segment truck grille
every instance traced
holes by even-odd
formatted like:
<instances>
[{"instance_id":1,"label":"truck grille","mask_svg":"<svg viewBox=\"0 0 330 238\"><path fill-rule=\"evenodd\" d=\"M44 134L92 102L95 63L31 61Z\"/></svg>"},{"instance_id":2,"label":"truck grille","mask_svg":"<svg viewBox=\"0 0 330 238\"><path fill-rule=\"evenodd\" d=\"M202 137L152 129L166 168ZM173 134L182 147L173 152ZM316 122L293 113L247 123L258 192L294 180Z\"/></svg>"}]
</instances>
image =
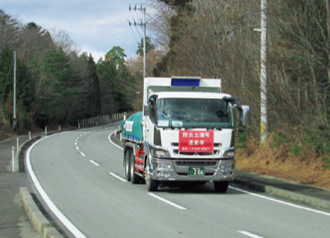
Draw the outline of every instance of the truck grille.
<instances>
[{"instance_id":1,"label":"truck grille","mask_svg":"<svg viewBox=\"0 0 330 238\"><path fill-rule=\"evenodd\" d=\"M190 160L192 159L175 159L175 164L179 166L187 166L191 167L195 166L199 167L204 166L202 167L209 166L216 166L219 160L211 159L206 159L200 160L196 159Z\"/></svg>"},{"instance_id":2,"label":"truck grille","mask_svg":"<svg viewBox=\"0 0 330 238\"><path fill-rule=\"evenodd\" d=\"M178 175L183 176L188 176L188 173L184 173L180 172L182 173L177 173ZM205 173L205 176L214 176L214 173Z\"/></svg>"}]
</instances>

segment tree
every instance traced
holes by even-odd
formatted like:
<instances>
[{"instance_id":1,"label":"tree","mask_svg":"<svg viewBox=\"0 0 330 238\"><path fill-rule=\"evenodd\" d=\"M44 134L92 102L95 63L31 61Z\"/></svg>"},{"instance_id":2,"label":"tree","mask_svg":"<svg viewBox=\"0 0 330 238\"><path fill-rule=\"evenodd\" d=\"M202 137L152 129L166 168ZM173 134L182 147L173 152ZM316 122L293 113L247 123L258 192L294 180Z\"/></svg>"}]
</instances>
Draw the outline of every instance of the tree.
<instances>
[{"instance_id":1,"label":"tree","mask_svg":"<svg viewBox=\"0 0 330 238\"><path fill-rule=\"evenodd\" d=\"M8 15L3 11L0 8L0 50L6 45L10 47L13 46L17 46L18 43L20 38L20 29L19 22L15 19Z\"/></svg>"},{"instance_id":2,"label":"tree","mask_svg":"<svg viewBox=\"0 0 330 238\"><path fill-rule=\"evenodd\" d=\"M66 121L69 110L69 106L70 98L75 92L74 88L72 88L72 71L69 62L68 58L63 51L52 48L48 50L46 56L42 60L42 65L40 71L40 79L37 90L36 116L36 120L39 125L43 126L49 122L54 122L62 124Z\"/></svg>"},{"instance_id":3,"label":"tree","mask_svg":"<svg viewBox=\"0 0 330 238\"><path fill-rule=\"evenodd\" d=\"M21 34L19 52L20 57L26 62L31 62L29 63L35 62L39 63L40 59L45 56L49 49L55 46L51 36L49 32L45 29L33 22L30 22L23 27Z\"/></svg>"},{"instance_id":4,"label":"tree","mask_svg":"<svg viewBox=\"0 0 330 238\"><path fill-rule=\"evenodd\" d=\"M92 56L90 55L88 58L88 64L87 68L88 72L86 80L87 80L88 90L87 98L89 107L90 115L94 116L98 115L101 111L101 104L100 100L101 96L100 94L99 79L96 66Z\"/></svg>"},{"instance_id":5,"label":"tree","mask_svg":"<svg viewBox=\"0 0 330 238\"><path fill-rule=\"evenodd\" d=\"M166 52L168 51L168 47L170 32L170 20L172 16L176 13L174 9L170 6L160 1L150 1L150 6L152 9L153 15L154 16L149 19L148 24L148 29L152 32L154 36L153 39L155 44L161 48L163 48Z\"/></svg>"},{"instance_id":6,"label":"tree","mask_svg":"<svg viewBox=\"0 0 330 238\"><path fill-rule=\"evenodd\" d=\"M28 129L34 123L41 127L57 123L69 123L73 125L81 118L98 115L102 110L102 104L116 109L105 112L109 114L117 111L117 103L112 97L116 97L126 103L122 90L125 86L125 73L117 86L119 70L125 69L125 54L123 49L118 46L109 51L107 55L107 60L100 65L96 65L92 57L85 54L79 57L72 47L72 41L68 35L61 31L54 31L53 36L45 29L33 22L22 25L15 19L0 10L0 94L1 98L0 111L0 129L2 134L3 125L10 128L12 118L13 90L12 80L13 76L13 48L17 53L17 111L18 125ZM101 89L104 96L101 102ZM99 69L105 70L99 73ZM118 96L122 92L122 97Z\"/></svg>"},{"instance_id":7,"label":"tree","mask_svg":"<svg viewBox=\"0 0 330 238\"><path fill-rule=\"evenodd\" d=\"M113 64L117 67L123 66L125 61L125 57L127 57L127 56L124 52L124 51L125 50L118 46L114 46L111 50L109 50L105 56L105 61L107 61Z\"/></svg>"},{"instance_id":8,"label":"tree","mask_svg":"<svg viewBox=\"0 0 330 238\"><path fill-rule=\"evenodd\" d=\"M191 4L192 0L160 0L174 9L176 13L170 18L169 47L170 49L167 54L163 59L163 60L158 63L156 69L155 67L154 74L157 76L166 75L170 75L169 70L174 63L176 56L175 46L178 45L182 46L179 44L181 38L184 34L185 30L188 26L187 22L192 16L195 10L194 6Z\"/></svg>"},{"instance_id":9,"label":"tree","mask_svg":"<svg viewBox=\"0 0 330 238\"><path fill-rule=\"evenodd\" d=\"M97 65L97 70L100 76L100 85L104 85L101 87L102 97L102 110L110 111L115 112L127 112L133 110L133 105L136 99L136 75L130 72L126 64L125 58L126 56L123 49L118 46L115 46L108 52L106 56L104 61L99 61Z\"/></svg>"},{"instance_id":10,"label":"tree","mask_svg":"<svg viewBox=\"0 0 330 238\"><path fill-rule=\"evenodd\" d=\"M99 77L100 86L101 100L101 112L104 114L111 114L117 112L117 106L116 102L114 98L113 90L115 83L117 75L117 70L115 65L110 63L109 61L104 61L100 60L97 64L96 66Z\"/></svg>"},{"instance_id":11,"label":"tree","mask_svg":"<svg viewBox=\"0 0 330 238\"><path fill-rule=\"evenodd\" d=\"M146 36L146 53L150 52L150 51L155 49L155 45L152 42L150 38L151 37ZM143 37L140 42L138 44L138 50L136 52L137 55L142 56L143 56L144 52L144 48Z\"/></svg>"},{"instance_id":12,"label":"tree","mask_svg":"<svg viewBox=\"0 0 330 238\"><path fill-rule=\"evenodd\" d=\"M33 85L29 82L31 82L31 75L27 65L18 58L16 60L16 66L17 104L17 116L19 129L30 127L32 120L26 115L22 115L23 111L26 114L30 112L31 107L33 100ZM0 112L7 118L3 118L0 120L9 120L12 124L13 101L12 103L13 91L13 66L14 62L13 57L13 51L6 45L0 53Z\"/></svg>"},{"instance_id":13,"label":"tree","mask_svg":"<svg viewBox=\"0 0 330 238\"><path fill-rule=\"evenodd\" d=\"M2 105L5 101L7 97L10 90L12 90L12 86L13 70L13 52L8 46L4 46L0 54L0 94L1 98L0 99L0 105Z\"/></svg>"},{"instance_id":14,"label":"tree","mask_svg":"<svg viewBox=\"0 0 330 238\"><path fill-rule=\"evenodd\" d=\"M69 54L74 51L73 46L73 41L70 37L65 31L61 30L56 30L56 29L52 31L51 35L55 45L60 49L64 51L67 54Z\"/></svg>"},{"instance_id":15,"label":"tree","mask_svg":"<svg viewBox=\"0 0 330 238\"><path fill-rule=\"evenodd\" d=\"M282 128L293 135L292 141L308 136L303 140L308 141L321 135L320 143L315 147L315 151L326 151L326 147L322 141L328 141L327 137L322 135L324 130L329 130L329 107L330 99L329 58L328 1L308 0L283 0L269 3L267 11L269 15L269 35L267 64L269 83L268 87L269 131L275 133ZM260 103L259 80L260 64L259 60L260 48L260 36L252 29L259 28L260 8L258 1L226 0L221 1L213 0L208 1L196 0L186 2L181 4L176 1L164 0L165 3L170 5L177 13L170 18L169 44L170 50L154 70L154 74L158 76L183 75L199 75L203 77L221 77L223 90L237 96L250 105L255 119L251 121L250 132L258 137L259 131L259 107Z\"/></svg>"},{"instance_id":16,"label":"tree","mask_svg":"<svg viewBox=\"0 0 330 238\"><path fill-rule=\"evenodd\" d=\"M187 6L188 3L192 2L192 0L160 0L161 2L165 2L164 3L173 7L183 8Z\"/></svg>"}]
</instances>

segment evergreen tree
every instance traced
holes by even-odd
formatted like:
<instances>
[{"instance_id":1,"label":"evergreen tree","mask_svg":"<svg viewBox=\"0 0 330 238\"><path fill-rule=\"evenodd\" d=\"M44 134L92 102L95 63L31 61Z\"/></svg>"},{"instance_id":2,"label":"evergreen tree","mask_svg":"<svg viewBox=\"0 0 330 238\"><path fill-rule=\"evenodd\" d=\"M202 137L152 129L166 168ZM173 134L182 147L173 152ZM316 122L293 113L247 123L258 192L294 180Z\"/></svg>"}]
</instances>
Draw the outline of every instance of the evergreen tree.
<instances>
[{"instance_id":1,"label":"evergreen tree","mask_svg":"<svg viewBox=\"0 0 330 238\"><path fill-rule=\"evenodd\" d=\"M0 97L1 95L0 101L1 99L0 104L1 106L6 100L8 94L10 90L12 90L13 69L13 51L7 46L5 46L2 50L0 54Z\"/></svg>"},{"instance_id":2,"label":"evergreen tree","mask_svg":"<svg viewBox=\"0 0 330 238\"><path fill-rule=\"evenodd\" d=\"M109 50L105 56L106 61L107 61L116 66L117 68L124 65L125 61L125 57L127 56L124 52L124 51L125 50L118 46L114 46L111 50Z\"/></svg>"},{"instance_id":3,"label":"evergreen tree","mask_svg":"<svg viewBox=\"0 0 330 238\"><path fill-rule=\"evenodd\" d=\"M92 56L90 55L87 62L88 64L87 69L88 71L86 80L89 82L87 82L88 88L88 92L87 99L89 104L88 108L91 116L95 116L99 114L101 111L101 99L99 83L99 79L96 66Z\"/></svg>"},{"instance_id":4,"label":"evergreen tree","mask_svg":"<svg viewBox=\"0 0 330 238\"><path fill-rule=\"evenodd\" d=\"M150 51L155 49L155 46L151 41L150 37L146 36L146 53L150 52ZM140 42L138 44L138 50L136 52L137 55L142 56L143 56L144 52L144 50L143 37Z\"/></svg>"},{"instance_id":5,"label":"evergreen tree","mask_svg":"<svg viewBox=\"0 0 330 238\"><path fill-rule=\"evenodd\" d=\"M97 64L97 71L99 76L100 88L101 97L102 113L107 114L109 114L117 112L117 105L114 98L113 89L115 85L117 74L116 66L115 65L110 63L110 61L99 61Z\"/></svg>"},{"instance_id":6,"label":"evergreen tree","mask_svg":"<svg viewBox=\"0 0 330 238\"><path fill-rule=\"evenodd\" d=\"M69 106L68 102L71 95L72 95L76 92L72 86L71 82L72 76L72 70L70 67L68 58L63 51L51 48L43 59L41 68L40 72L40 76L41 76L37 93L37 102L36 119L38 124L43 126L44 124L52 121L58 123L62 124L67 119L67 115Z\"/></svg>"}]
</instances>

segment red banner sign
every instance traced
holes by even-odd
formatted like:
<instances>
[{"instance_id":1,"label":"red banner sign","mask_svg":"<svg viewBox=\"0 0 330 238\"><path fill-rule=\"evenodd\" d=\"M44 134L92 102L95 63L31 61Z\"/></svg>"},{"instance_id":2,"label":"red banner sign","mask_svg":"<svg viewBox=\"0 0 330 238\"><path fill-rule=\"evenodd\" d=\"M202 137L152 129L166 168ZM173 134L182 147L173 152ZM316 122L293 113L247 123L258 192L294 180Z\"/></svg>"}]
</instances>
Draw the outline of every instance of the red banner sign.
<instances>
[{"instance_id":1,"label":"red banner sign","mask_svg":"<svg viewBox=\"0 0 330 238\"><path fill-rule=\"evenodd\" d=\"M179 152L185 152L208 153L212 153L214 149L214 131L190 131L180 130L179 133Z\"/></svg>"}]
</instances>

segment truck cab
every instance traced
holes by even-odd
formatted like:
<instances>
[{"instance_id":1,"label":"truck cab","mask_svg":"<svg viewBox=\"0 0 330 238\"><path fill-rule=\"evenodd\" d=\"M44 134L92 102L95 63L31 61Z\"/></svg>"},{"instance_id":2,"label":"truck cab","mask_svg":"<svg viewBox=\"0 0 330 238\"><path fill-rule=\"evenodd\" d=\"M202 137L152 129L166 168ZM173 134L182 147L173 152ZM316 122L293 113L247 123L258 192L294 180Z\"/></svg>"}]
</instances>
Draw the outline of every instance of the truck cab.
<instances>
[{"instance_id":1,"label":"truck cab","mask_svg":"<svg viewBox=\"0 0 330 238\"><path fill-rule=\"evenodd\" d=\"M235 133L237 126L248 124L249 114L249 107L240 105L239 99L228 94L221 93L221 81L216 79L181 78L146 78L144 84L144 105L142 125L143 138L140 142L140 151L143 155L139 154L140 162L142 157L144 169L140 174L145 180L149 190L157 190L158 184L174 182L202 182L213 181L216 192L225 192L228 187L228 181L234 180L235 156Z\"/></svg>"}]
</instances>

